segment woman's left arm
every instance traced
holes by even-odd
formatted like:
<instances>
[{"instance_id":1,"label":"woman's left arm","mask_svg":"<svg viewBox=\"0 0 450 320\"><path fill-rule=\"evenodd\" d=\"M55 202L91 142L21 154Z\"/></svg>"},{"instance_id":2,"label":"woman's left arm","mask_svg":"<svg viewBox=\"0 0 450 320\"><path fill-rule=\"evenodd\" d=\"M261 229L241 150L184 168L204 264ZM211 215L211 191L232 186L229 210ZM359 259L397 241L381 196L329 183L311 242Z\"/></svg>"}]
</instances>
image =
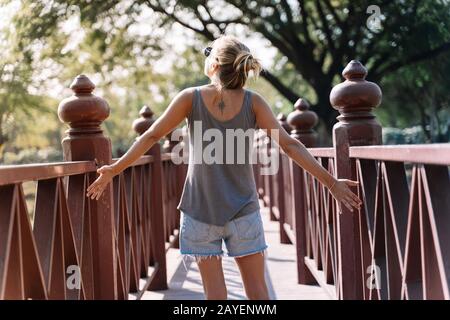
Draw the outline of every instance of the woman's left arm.
<instances>
[{"instance_id":1,"label":"woman's left arm","mask_svg":"<svg viewBox=\"0 0 450 320\"><path fill-rule=\"evenodd\" d=\"M267 134L280 146L282 150L300 166L319 180L322 184L328 188L335 199L342 203L353 212L353 208L359 209L363 202L350 190L349 186L357 186L359 182L346 179L337 179L330 174L308 151L306 147L299 141L293 138L282 128L268 104L259 94L253 93L253 108L256 118L257 123L259 128L265 129Z\"/></svg>"}]
</instances>

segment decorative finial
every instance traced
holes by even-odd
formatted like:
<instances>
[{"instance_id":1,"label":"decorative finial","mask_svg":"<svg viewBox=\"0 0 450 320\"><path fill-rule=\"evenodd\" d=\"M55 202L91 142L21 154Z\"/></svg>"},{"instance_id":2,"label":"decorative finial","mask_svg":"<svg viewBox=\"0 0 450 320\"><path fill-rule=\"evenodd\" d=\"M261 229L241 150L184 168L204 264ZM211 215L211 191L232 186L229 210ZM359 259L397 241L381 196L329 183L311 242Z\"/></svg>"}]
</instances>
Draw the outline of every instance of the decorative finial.
<instances>
[{"instance_id":1,"label":"decorative finial","mask_svg":"<svg viewBox=\"0 0 450 320\"><path fill-rule=\"evenodd\" d=\"M308 102L305 99L299 98L294 105L295 110L289 114L287 118L287 122L293 129L291 132L291 136L299 140L307 146L310 147L317 145L317 133L312 129L318 124L318 118L317 114L313 111L309 110L310 107Z\"/></svg>"},{"instance_id":2,"label":"decorative finial","mask_svg":"<svg viewBox=\"0 0 450 320\"><path fill-rule=\"evenodd\" d=\"M146 105L144 105L140 110L139 115L140 113L140 118L136 119L133 123L132 126L135 131L136 132L140 135L142 135L155 121L153 118L154 112Z\"/></svg>"},{"instance_id":3,"label":"decorative finial","mask_svg":"<svg viewBox=\"0 0 450 320\"><path fill-rule=\"evenodd\" d=\"M338 120L348 119L350 113L354 114L356 112L360 113L363 112L360 116L365 117L375 117L371 113L372 109L376 108L380 104L382 95L381 91L378 85L372 82L366 81L367 71L365 67L358 61L352 60L343 71L342 74L346 80L332 88L330 95L331 106L340 112L341 116L338 117Z\"/></svg>"},{"instance_id":4,"label":"decorative finial","mask_svg":"<svg viewBox=\"0 0 450 320\"><path fill-rule=\"evenodd\" d=\"M360 62L356 60L351 60L344 69L342 73L342 75L346 80L359 79L363 80L366 78L367 74L367 70Z\"/></svg>"},{"instance_id":5,"label":"decorative finial","mask_svg":"<svg viewBox=\"0 0 450 320\"><path fill-rule=\"evenodd\" d=\"M76 77L72 82L70 86L71 89L78 95L87 94L91 94L92 92L95 88L95 86L88 77L82 74Z\"/></svg>"},{"instance_id":6,"label":"decorative finial","mask_svg":"<svg viewBox=\"0 0 450 320\"><path fill-rule=\"evenodd\" d=\"M289 133L291 132L292 128L287 122L286 120L287 118L285 114L281 113L280 112L277 116L277 118L281 126Z\"/></svg>"},{"instance_id":7,"label":"decorative finial","mask_svg":"<svg viewBox=\"0 0 450 320\"><path fill-rule=\"evenodd\" d=\"M61 101L58 107L58 115L61 121L69 124L70 128L67 132L70 135L89 134L102 132L100 125L110 115L110 108L106 100L93 94L92 93L95 87L95 86L86 75L78 75L73 81L70 87L73 91L74 95Z\"/></svg>"}]
</instances>

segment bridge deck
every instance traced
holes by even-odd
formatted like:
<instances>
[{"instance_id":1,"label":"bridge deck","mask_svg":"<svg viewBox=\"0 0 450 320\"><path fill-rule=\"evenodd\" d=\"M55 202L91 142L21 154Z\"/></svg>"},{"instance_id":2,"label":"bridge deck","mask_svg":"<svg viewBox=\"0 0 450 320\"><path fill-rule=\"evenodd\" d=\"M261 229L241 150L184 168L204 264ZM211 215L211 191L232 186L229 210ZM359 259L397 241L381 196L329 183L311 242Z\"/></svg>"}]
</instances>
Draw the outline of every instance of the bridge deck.
<instances>
[{"instance_id":1,"label":"bridge deck","mask_svg":"<svg viewBox=\"0 0 450 320\"><path fill-rule=\"evenodd\" d=\"M331 298L320 286L302 285L297 284L295 249L293 245L285 244L280 244L279 237L279 224L270 220L267 208L263 208L262 214L266 238L269 246L266 258L266 277L269 288L271 299L276 300L327 300ZM195 262L190 259L186 264L187 272L178 249L170 249L167 255L167 261L169 289L161 291L148 291L143 294L142 299L147 300L176 300L180 299L193 300L200 300L204 299L203 289L199 271ZM246 298L240 276L239 270L233 258L223 257L223 265L228 293L228 298L232 300L241 300Z\"/></svg>"}]
</instances>

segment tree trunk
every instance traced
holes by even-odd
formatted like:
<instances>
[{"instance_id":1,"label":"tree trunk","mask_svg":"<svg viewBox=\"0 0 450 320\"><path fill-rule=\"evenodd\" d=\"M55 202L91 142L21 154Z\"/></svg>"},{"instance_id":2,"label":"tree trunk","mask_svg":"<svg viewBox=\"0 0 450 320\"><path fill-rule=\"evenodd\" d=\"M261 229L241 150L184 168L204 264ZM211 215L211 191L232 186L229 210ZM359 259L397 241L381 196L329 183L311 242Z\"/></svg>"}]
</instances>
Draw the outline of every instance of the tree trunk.
<instances>
[{"instance_id":1,"label":"tree trunk","mask_svg":"<svg viewBox=\"0 0 450 320\"><path fill-rule=\"evenodd\" d=\"M326 86L321 86L318 88L314 88L317 96L317 103L310 109L316 112L325 129L327 134L330 139L332 134L333 125L337 122L336 118L339 114L331 105L329 101L329 95L331 91L331 83ZM332 141L328 139L324 139L330 142ZM325 140L321 139L322 143Z\"/></svg>"}]
</instances>

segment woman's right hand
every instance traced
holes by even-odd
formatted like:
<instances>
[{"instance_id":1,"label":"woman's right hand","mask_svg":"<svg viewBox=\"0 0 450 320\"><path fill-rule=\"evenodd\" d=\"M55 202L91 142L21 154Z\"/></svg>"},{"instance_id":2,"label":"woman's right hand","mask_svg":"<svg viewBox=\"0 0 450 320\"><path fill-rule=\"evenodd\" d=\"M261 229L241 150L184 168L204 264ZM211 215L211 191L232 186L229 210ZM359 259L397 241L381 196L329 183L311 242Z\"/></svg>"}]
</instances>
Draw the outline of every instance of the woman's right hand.
<instances>
[{"instance_id":1,"label":"woman's right hand","mask_svg":"<svg viewBox=\"0 0 450 320\"><path fill-rule=\"evenodd\" d=\"M98 200L107 186L112 180L115 175L112 165L105 165L98 169L97 168L97 172L101 175L87 188L87 192L86 196L89 197L93 200L93 199Z\"/></svg>"}]
</instances>

